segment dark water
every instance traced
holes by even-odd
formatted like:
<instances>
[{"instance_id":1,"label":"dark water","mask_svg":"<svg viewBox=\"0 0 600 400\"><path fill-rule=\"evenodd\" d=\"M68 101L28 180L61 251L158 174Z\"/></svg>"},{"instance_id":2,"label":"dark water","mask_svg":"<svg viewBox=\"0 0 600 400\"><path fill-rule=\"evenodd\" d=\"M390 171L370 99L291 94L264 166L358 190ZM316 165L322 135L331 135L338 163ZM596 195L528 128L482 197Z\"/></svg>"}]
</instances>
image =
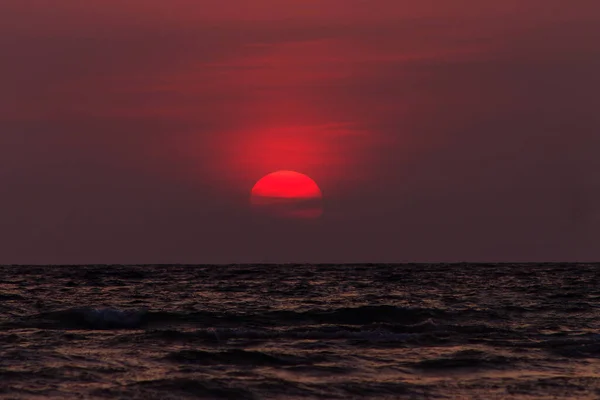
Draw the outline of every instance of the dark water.
<instances>
[{"instance_id":1,"label":"dark water","mask_svg":"<svg viewBox=\"0 0 600 400\"><path fill-rule=\"evenodd\" d=\"M581 264L541 265L461 265L267 266L166 266L0 267L0 398L106 398L143 399L217 398L237 399L296 398L348 399L353 398L468 398L487 399L520 398L600 398L600 265Z\"/></svg>"}]
</instances>

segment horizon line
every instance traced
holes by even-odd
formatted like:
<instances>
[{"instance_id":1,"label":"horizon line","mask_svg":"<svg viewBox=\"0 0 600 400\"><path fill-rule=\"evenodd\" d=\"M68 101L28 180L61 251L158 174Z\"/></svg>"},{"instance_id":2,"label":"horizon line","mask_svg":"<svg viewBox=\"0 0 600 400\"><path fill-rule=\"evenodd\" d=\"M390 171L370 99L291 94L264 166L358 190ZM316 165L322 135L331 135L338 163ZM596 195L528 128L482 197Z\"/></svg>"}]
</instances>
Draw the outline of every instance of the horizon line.
<instances>
[{"instance_id":1,"label":"horizon line","mask_svg":"<svg viewBox=\"0 0 600 400\"><path fill-rule=\"evenodd\" d=\"M379 265L398 266L423 265L480 265L484 266L489 265L514 265L535 264L539 265L572 264L596 264L600 265L600 261L503 261L499 262L489 261L482 262L474 261L459 261L445 262L441 261L439 262L342 262L338 263L334 262L283 262L279 263L275 262L255 262L233 263L73 263L39 264L35 263L25 264L0 264L0 267L60 267L113 266L162 266L166 267L171 266L225 266L305 266L309 265L316 266L375 266Z\"/></svg>"}]
</instances>

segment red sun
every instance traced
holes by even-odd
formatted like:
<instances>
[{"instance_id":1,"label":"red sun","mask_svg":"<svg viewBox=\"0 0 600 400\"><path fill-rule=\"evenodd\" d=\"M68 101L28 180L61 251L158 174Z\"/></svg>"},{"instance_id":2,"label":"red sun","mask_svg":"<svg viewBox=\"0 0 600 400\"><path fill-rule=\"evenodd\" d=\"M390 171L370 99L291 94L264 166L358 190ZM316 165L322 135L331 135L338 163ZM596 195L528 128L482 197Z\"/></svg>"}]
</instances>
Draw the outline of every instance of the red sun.
<instances>
[{"instance_id":1,"label":"red sun","mask_svg":"<svg viewBox=\"0 0 600 400\"><path fill-rule=\"evenodd\" d=\"M316 218L322 215L323 211L322 202L322 193L315 181L306 175L293 171L278 171L269 174L260 179L253 187L251 193L251 204L257 211L261 213L278 217L291 218Z\"/></svg>"}]
</instances>

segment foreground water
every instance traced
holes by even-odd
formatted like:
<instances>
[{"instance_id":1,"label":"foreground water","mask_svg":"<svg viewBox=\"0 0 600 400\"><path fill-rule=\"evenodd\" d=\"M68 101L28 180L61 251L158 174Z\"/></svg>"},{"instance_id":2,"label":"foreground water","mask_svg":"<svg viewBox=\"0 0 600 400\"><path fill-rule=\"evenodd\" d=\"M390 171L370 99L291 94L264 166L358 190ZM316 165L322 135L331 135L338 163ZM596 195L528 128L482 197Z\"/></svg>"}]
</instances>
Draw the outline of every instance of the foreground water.
<instances>
[{"instance_id":1,"label":"foreground water","mask_svg":"<svg viewBox=\"0 0 600 400\"><path fill-rule=\"evenodd\" d=\"M221 398L236 399L289 398L484 398L599 398L600 389L600 265L567 264L555 265L437 265L388 265L288 266L260 265L226 266L156 266L0 267L0 398L116 398L139 399Z\"/></svg>"}]
</instances>

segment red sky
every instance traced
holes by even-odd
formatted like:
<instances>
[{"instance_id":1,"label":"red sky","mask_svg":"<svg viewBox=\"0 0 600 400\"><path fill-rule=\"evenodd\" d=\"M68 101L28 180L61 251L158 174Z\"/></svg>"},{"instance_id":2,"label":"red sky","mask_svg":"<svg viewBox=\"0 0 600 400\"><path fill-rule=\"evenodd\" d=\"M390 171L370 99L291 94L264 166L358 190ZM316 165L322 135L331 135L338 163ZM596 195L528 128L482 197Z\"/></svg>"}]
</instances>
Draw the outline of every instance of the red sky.
<instances>
[{"instance_id":1,"label":"red sky","mask_svg":"<svg viewBox=\"0 0 600 400\"><path fill-rule=\"evenodd\" d=\"M340 262L597 260L600 256L600 165L597 154L600 149L600 79L600 3L593 1L532 0L489 2L471 0L406 2L397 0L241 1L4 0L0 6L0 154L4 167L0 172L2 263L170 263L291 261ZM323 192L326 211L320 220L302 224L265 222L251 213L248 192L261 176L279 169L298 170L317 180Z\"/></svg>"}]
</instances>

